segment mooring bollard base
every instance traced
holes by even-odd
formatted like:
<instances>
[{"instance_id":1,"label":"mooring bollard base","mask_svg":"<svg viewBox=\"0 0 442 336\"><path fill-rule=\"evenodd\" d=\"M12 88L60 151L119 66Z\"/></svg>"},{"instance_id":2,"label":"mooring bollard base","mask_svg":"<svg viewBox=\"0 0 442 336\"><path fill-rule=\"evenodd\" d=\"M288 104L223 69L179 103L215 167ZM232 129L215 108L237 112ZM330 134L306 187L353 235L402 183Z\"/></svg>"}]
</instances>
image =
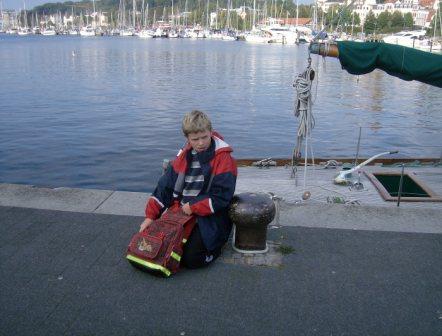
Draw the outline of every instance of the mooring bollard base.
<instances>
[{"instance_id":1,"label":"mooring bollard base","mask_svg":"<svg viewBox=\"0 0 442 336\"><path fill-rule=\"evenodd\" d=\"M266 246L264 250L246 250L238 248L233 244L232 245L233 250L239 253L244 254L254 254L267 253L269 250L267 243L266 242Z\"/></svg>"},{"instance_id":2,"label":"mooring bollard base","mask_svg":"<svg viewBox=\"0 0 442 336\"><path fill-rule=\"evenodd\" d=\"M266 241L267 231L267 227L259 228L250 228L238 227L234 224L233 238L232 245L233 249L237 252L246 254L247 253L251 254L260 253L264 253L268 252L268 246Z\"/></svg>"},{"instance_id":3,"label":"mooring bollard base","mask_svg":"<svg viewBox=\"0 0 442 336\"><path fill-rule=\"evenodd\" d=\"M276 208L270 194L258 193L243 193L234 196L229 211L230 218L234 224L233 241L232 246L235 251L242 253L265 253L269 250L266 241L267 235L267 226L275 217Z\"/></svg>"}]
</instances>

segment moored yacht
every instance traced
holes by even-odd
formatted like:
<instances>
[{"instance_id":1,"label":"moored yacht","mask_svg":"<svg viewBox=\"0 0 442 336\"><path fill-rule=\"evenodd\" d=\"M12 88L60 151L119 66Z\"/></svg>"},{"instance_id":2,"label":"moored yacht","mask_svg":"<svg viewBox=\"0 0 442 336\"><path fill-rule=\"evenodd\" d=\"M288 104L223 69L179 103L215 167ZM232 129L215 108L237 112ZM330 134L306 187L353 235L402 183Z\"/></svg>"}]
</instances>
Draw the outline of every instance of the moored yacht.
<instances>
[{"instance_id":1,"label":"moored yacht","mask_svg":"<svg viewBox=\"0 0 442 336\"><path fill-rule=\"evenodd\" d=\"M141 30L137 35L139 38L143 38L145 39L149 38L153 38L154 34L155 33L151 30L145 29Z\"/></svg>"},{"instance_id":2,"label":"moored yacht","mask_svg":"<svg viewBox=\"0 0 442 336\"><path fill-rule=\"evenodd\" d=\"M177 38L179 37L178 32L174 29L170 29L172 30L169 30L167 34L168 36L168 38Z\"/></svg>"},{"instance_id":3,"label":"moored yacht","mask_svg":"<svg viewBox=\"0 0 442 336\"><path fill-rule=\"evenodd\" d=\"M298 39L298 34L297 32L292 30L288 27L286 26L282 26L279 24L272 24L274 25L266 26L261 28L263 31L268 32L271 36L270 42L273 43L289 44L293 44L297 43Z\"/></svg>"},{"instance_id":4,"label":"moored yacht","mask_svg":"<svg viewBox=\"0 0 442 336\"><path fill-rule=\"evenodd\" d=\"M441 42L438 42L431 39L425 39L421 41L417 47L419 49L425 51L431 51L429 52L435 51L439 52L442 51L442 46Z\"/></svg>"},{"instance_id":5,"label":"moored yacht","mask_svg":"<svg viewBox=\"0 0 442 336\"><path fill-rule=\"evenodd\" d=\"M425 30L416 30L414 31L403 31L390 35L387 36L383 38L383 41L387 43L400 45L408 47L414 47L418 44L420 40L424 39L426 32Z\"/></svg>"},{"instance_id":6,"label":"moored yacht","mask_svg":"<svg viewBox=\"0 0 442 336\"><path fill-rule=\"evenodd\" d=\"M48 36L52 36L56 35L56 33L55 28L51 26L52 27L48 27L41 30L41 35Z\"/></svg>"},{"instance_id":7,"label":"moored yacht","mask_svg":"<svg viewBox=\"0 0 442 336\"><path fill-rule=\"evenodd\" d=\"M30 35L32 33L30 29L31 28L24 27L20 27L17 32L19 36L23 36Z\"/></svg>"},{"instance_id":8,"label":"moored yacht","mask_svg":"<svg viewBox=\"0 0 442 336\"><path fill-rule=\"evenodd\" d=\"M252 29L249 33L244 36L244 40L249 43L269 43L269 42L271 38L271 34L267 32L256 29Z\"/></svg>"},{"instance_id":9,"label":"moored yacht","mask_svg":"<svg viewBox=\"0 0 442 336\"><path fill-rule=\"evenodd\" d=\"M127 28L123 28L119 30L119 35L123 37L135 36L134 35L134 31L131 29Z\"/></svg>"},{"instance_id":10,"label":"moored yacht","mask_svg":"<svg viewBox=\"0 0 442 336\"><path fill-rule=\"evenodd\" d=\"M88 37L95 36L95 31L91 25L87 25L89 26L85 26L80 29L80 35L83 37Z\"/></svg>"}]
</instances>

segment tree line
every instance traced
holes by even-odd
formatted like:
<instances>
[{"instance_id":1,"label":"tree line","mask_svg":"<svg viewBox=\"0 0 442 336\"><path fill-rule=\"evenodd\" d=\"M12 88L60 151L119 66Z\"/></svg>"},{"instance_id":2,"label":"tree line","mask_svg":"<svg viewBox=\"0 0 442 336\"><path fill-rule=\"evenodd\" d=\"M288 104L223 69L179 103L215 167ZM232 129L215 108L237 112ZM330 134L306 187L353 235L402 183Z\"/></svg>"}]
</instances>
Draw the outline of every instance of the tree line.
<instances>
[{"instance_id":1,"label":"tree line","mask_svg":"<svg viewBox=\"0 0 442 336\"><path fill-rule=\"evenodd\" d=\"M354 33L363 31L367 34L387 34L394 33L405 30L410 30L415 29L413 18L411 13L402 14L400 11L388 12L386 11L382 12L376 17L372 11L368 13L363 25L364 26L360 26L361 21L359 15L353 12L347 7L342 8L336 7L332 7L325 13L320 13L324 23L328 28L327 31L332 31L336 30L340 31L349 32L351 28ZM441 18L435 15L428 29L430 35L434 33L438 36L441 36Z\"/></svg>"},{"instance_id":2,"label":"tree line","mask_svg":"<svg viewBox=\"0 0 442 336\"><path fill-rule=\"evenodd\" d=\"M402 14L399 10L392 13L384 11L377 18L372 11L369 12L362 28L360 25L361 21L359 15L347 7L333 6L325 13L318 9L318 23L326 26L328 31L358 32L363 30L367 34L386 34L413 28L413 19L411 13ZM292 1L280 0L257 0L256 5L257 14L255 20L262 20L264 16L278 18L293 18L297 16L301 18L313 18L314 5L302 5L296 6ZM86 15L92 13L93 9L92 1L88 0L76 1L71 1L52 3L48 3L35 7L27 13L30 17L36 13L40 15L69 14L73 12L75 16ZM198 24L205 25L207 21L207 0L174 0L174 13L188 12L186 19L189 24ZM167 20L172 11L172 0L144 0L144 6L149 8L149 16L148 21L151 23L155 12L157 19ZM97 11L106 12L111 25L116 25L120 0L95 0ZM241 6L253 7L253 0L209 0L209 12L215 12L217 8L225 10L230 2L230 8L237 8ZM251 14L250 9L245 17L233 11L230 17L231 27L239 29L251 29ZM218 15L218 21L220 28L225 27L227 20L225 11L219 10ZM132 11L132 0L125 0L126 12ZM431 32L436 24L437 34L440 35L440 22L432 21ZM137 0L137 10L141 12L142 0ZM379 4L384 0L378 0Z\"/></svg>"},{"instance_id":3,"label":"tree line","mask_svg":"<svg viewBox=\"0 0 442 336\"><path fill-rule=\"evenodd\" d=\"M400 11L395 11L392 13L385 11L380 13L377 18L371 10L367 15L366 19L364 23L364 29L367 34L380 34L397 32L403 30L408 30L413 29L413 18L411 13L406 13L404 16Z\"/></svg>"},{"instance_id":4,"label":"tree line","mask_svg":"<svg viewBox=\"0 0 442 336\"><path fill-rule=\"evenodd\" d=\"M75 15L91 13L93 9L92 1L86 0L76 2L71 1L52 3L46 3L35 7L29 12L41 15L48 15L60 13L70 13L73 11ZM289 1L270 0L262 1L256 1L256 10L262 12L266 11L269 16L285 18L287 16L292 18L296 16L296 5ZM196 11L206 13L207 1L201 0L174 0L174 13L184 12L185 9L190 12ZM120 0L95 0L96 10L109 13L118 13ZM145 6L149 5L149 11L157 10L160 14L166 9L170 14L172 5L172 0L144 0ZM298 10L298 17L312 17L312 5L299 5ZM228 0L209 0L209 11L215 12L217 2L219 8L227 8ZM237 8L244 5L253 8L253 0L231 0L230 8ZM126 10L132 10L132 0L126 0L125 4ZM137 0L137 11L141 10L142 0Z\"/></svg>"}]
</instances>

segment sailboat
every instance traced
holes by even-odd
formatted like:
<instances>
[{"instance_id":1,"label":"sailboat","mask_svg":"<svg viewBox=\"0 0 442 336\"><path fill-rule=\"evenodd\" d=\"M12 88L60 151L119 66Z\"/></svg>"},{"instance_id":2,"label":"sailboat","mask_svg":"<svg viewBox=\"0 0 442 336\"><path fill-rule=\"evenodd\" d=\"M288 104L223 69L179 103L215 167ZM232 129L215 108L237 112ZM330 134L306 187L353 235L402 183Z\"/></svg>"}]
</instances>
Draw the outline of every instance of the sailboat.
<instances>
[{"instance_id":1,"label":"sailboat","mask_svg":"<svg viewBox=\"0 0 442 336\"><path fill-rule=\"evenodd\" d=\"M230 30L230 14L231 4L231 0L228 0L227 3L227 9L226 26L225 30L223 33L222 40L227 41L235 41L236 39L236 37L233 31Z\"/></svg>"},{"instance_id":2,"label":"sailboat","mask_svg":"<svg viewBox=\"0 0 442 336\"><path fill-rule=\"evenodd\" d=\"M95 36L95 29L91 26L93 25L88 25L81 28L79 34L80 32L80 36L85 37L90 37Z\"/></svg>"},{"instance_id":3,"label":"sailboat","mask_svg":"<svg viewBox=\"0 0 442 336\"><path fill-rule=\"evenodd\" d=\"M171 27L167 34L168 38L179 38L178 33L176 29L175 23L174 10L174 4L173 0L172 0L171 17L172 22Z\"/></svg>"},{"instance_id":4,"label":"sailboat","mask_svg":"<svg viewBox=\"0 0 442 336\"><path fill-rule=\"evenodd\" d=\"M441 52L442 50L442 42L436 40L437 22L439 22L439 27L441 31L441 36L442 34L442 26L440 23L442 22L441 11L441 5L440 1L439 1L437 9L434 15L434 21L433 34L433 38L429 38L424 40L425 41L421 41L418 48L425 51L434 52L432 51Z\"/></svg>"},{"instance_id":5,"label":"sailboat","mask_svg":"<svg viewBox=\"0 0 442 336\"><path fill-rule=\"evenodd\" d=\"M249 43L268 43L271 39L271 34L262 30L256 28L256 0L254 0L253 7L252 25L252 29L249 33L244 36L245 41Z\"/></svg>"},{"instance_id":6,"label":"sailboat","mask_svg":"<svg viewBox=\"0 0 442 336\"><path fill-rule=\"evenodd\" d=\"M93 13L90 15L86 15L87 23L87 25L81 28L79 34L80 32L80 36L85 37L91 37L96 35L96 14L97 16L95 5L95 0L93 0ZM91 16L93 19L92 24L89 24L88 21L88 16Z\"/></svg>"},{"instance_id":7,"label":"sailboat","mask_svg":"<svg viewBox=\"0 0 442 336\"><path fill-rule=\"evenodd\" d=\"M71 15L72 21L71 29L68 32L69 35L78 35L79 33L77 29L75 28L74 23L74 10L73 12L74 6L72 6L72 11Z\"/></svg>"},{"instance_id":8,"label":"sailboat","mask_svg":"<svg viewBox=\"0 0 442 336\"><path fill-rule=\"evenodd\" d=\"M1 21L0 29L0 33L6 33L6 30L4 28L4 24L3 17L4 19L3 12L3 5L2 0L0 0L0 16L2 20Z\"/></svg>"},{"instance_id":9,"label":"sailboat","mask_svg":"<svg viewBox=\"0 0 442 336\"><path fill-rule=\"evenodd\" d=\"M147 28L148 24L149 5L147 2L146 7L144 10L144 16L143 29L138 33L138 37L144 39L153 38L154 34L155 33L151 30Z\"/></svg>"},{"instance_id":10,"label":"sailboat","mask_svg":"<svg viewBox=\"0 0 442 336\"><path fill-rule=\"evenodd\" d=\"M55 28L53 26L49 26L47 27L43 29L42 28L41 35L46 36L55 36L56 34Z\"/></svg>"},{"instance_id":11,"label":"sailboat","mask_svg":"<svg viewBox=\"0 0 442 336\"><path fill-rule=\"evenodd\" d=\"M25 36L31 34L31 31L29 27L28 28L27 18L27 14L26 10L25 1L23 1L23 7L24 5L23 14L23 26L18 29L17 33L21 36Z\"/></svg>"},{"instance_id":12,"label":"sailboat","mask_svg":"<svg viewBox=\"0 0 442 336\"><path fill-rule=\"evenodd\" d=\"M125 0L120 0L119 7L119 25L118 29L119 31L119 35L125 37L129 36L133 36L134 33L132 29L129 29L126 25L126 15L125 4Z\"/></svg>"}]
</instances>

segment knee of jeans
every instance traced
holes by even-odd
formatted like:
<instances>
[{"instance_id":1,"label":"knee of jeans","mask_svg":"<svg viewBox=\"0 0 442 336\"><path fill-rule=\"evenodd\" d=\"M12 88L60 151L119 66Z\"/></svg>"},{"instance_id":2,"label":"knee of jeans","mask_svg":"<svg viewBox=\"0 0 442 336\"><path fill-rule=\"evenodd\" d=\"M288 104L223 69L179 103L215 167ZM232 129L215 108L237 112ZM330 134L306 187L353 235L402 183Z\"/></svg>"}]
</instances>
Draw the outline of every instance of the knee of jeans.
<instances>
[{"instance_id":1,"label":"knee of jeans","mask_svg":"<svg viewBox=\"0 0 442 336\"><path fill-rule=\"evenodd\" d=\"M201 261L196 259L188 258L183 258L182 261L182 265L187 268L190 269L194 269L204 267L205 265L201 263Z\"/></svg>"},{"instance_id":2,"label":"knee of jeans","mask_svg":"<svg viewBox=\"0 0 442 336\"><path fill-rule=\"evenodd\" d=\"M209 254L211 255L190 255L192 256L187 255L183 256L182 263L186 268L193 269L205 267L212 263L216 258L216 256Z\"/></svg>"}]
</instances>

